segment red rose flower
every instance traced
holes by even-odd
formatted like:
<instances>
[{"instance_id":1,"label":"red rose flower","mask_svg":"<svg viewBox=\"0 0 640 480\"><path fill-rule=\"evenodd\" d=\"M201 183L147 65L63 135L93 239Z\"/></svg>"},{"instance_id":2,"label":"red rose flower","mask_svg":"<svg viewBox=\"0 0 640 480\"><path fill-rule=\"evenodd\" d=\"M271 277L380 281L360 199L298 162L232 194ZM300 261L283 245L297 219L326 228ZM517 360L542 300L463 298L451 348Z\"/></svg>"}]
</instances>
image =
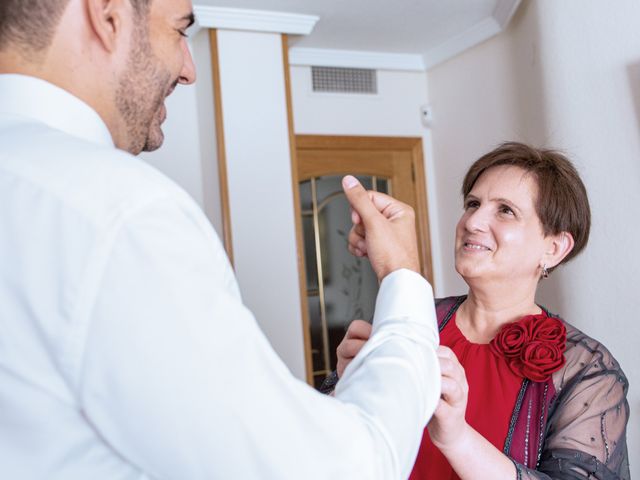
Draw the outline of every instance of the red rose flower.
<instances>
[{"instance_id":1,"label":"red rose flower","mask_svg":"<svg viewBox=\"0 0 640 480\"><path fill-rule=\"evenodd\" d=\"M515 322L504 326L496 336L490 343L490 347L494 352L507 358L511 358L518 357L523 347L530 339L530 335L525 325L519 322Z\"/></svg>"},{"instance_id":2,"label":"red rose flower","mask_svg":"<svg viewBox=\"0 0 640 480\"><path fill-rule=\"evenodd\" d=\"M519 358L510 364L512 371L535 382L540 382L548 380L553 372L561 368L565 363L565 359L563 353L559 347L551 342L532 341L524 347Z\"/></svg>"},{"instance_id":3,"label":"red rose flower","mask_svg":"<svg viewBox=\"0 0 640 480\"><path fill-rule=\"evenodd\" d=\"M536 382L546 381L550 378L551 374L560 369L565 363L563 352L566 348L566 329L563 323L558 319L541 314L536 316L527 316L516 322L504 325L495 337L490 343L490 347L496 355L503 356L512 372Z\"/></svg>"},{"instance_id":4,"label":"red rose flower","mask_svg":"<svg viewBox=\"0 0 640 480\"><path fill-rule=\"evenodd\" d=\"M545 317L532 324L532 340L538 340L538 341L554 343L563 353L566 348L566 329L561 321L555 318Z\"/></svg>"}]
</instances>

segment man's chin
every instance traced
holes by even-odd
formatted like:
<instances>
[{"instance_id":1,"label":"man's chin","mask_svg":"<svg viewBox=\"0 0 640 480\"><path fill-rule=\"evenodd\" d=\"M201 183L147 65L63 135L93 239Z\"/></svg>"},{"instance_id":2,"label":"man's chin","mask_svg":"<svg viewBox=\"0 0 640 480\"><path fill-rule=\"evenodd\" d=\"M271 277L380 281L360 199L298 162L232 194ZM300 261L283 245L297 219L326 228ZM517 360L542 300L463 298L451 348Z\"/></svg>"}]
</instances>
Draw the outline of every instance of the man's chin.
<instances>
[{"instance_id":1,"label":"man's chin","mask_svg":"<svg viewBox=\"0 0 640 480\"><path fill-rule=\"evenodd\" d=\"M164 141L164 135L161 129L158 127L156 131L150 133L146 140L145 144L142 151L149 152L154 151L160 148Z\"/></svg>"},{"instance_id":2,"label":"man's chin","mask_svg":"<svg viewBox=\"0 0 640 480\"><path fill-rule=\"evenodd\" d=\"M164 139L164 134L162 130L162 125L166 119L167 113L166 106L162 102L160 109L156 113L153 121L151 124L147 138L143 150L149 152L159 149L163 143Z\"/></svg>"}]
</instances>

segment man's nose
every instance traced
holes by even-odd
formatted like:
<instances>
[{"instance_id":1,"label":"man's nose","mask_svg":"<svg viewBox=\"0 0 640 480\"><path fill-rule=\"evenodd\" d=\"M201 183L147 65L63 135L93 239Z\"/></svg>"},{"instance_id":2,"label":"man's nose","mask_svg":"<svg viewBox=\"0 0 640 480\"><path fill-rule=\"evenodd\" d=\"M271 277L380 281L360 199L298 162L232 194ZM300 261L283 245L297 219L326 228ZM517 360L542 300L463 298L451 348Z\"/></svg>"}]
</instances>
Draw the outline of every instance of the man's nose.
<instances>
[{"instance_id":1,"label":"man's nose","mask_svg":"<svg viewBox=\"0 0 640 480\"><path fill-rule=\"evenodd\" d=\"M180 74L179 79L179 83L187 85L195 82L196 78L196 70L190 50L186 38L183 41L184 56L184 60Z\"/></svg>"}]
</instances>

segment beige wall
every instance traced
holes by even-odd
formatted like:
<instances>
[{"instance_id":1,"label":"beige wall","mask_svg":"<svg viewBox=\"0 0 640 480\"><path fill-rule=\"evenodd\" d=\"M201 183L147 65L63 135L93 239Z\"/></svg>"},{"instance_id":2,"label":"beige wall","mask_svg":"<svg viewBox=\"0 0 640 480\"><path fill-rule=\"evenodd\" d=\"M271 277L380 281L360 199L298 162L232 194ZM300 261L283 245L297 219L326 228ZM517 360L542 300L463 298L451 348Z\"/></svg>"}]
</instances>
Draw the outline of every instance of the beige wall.
<instances>
[{"instance_id":1,"label":"beige wall","mask_svg":"<svg viewBox=\"0 0 640 480\"><path fill-rule=\"evenodd\" d=\"M608 346L621 363L631 383L629 398L632 416L629 426L629 448L632 473L640 474L640 424L636 416L640 410L640 349L636 344L640 338L638 278L640 271L640 253L636 247L640 232L640 59L640 3L633 0L621 0L614 4L595 0L525 0L506 32L431 70L428 75L429 95L434 111L433 145L443 260L443 287L446 294L462 293L466 288L453 269L453 230L461 211L459 187L466 169L474 159L503 140L516 140L563 149L573 159L587 186L592 206L593 222L590 244L582 255L544 282L539 297L541 302Z\"/></svg>"}]
</instances>

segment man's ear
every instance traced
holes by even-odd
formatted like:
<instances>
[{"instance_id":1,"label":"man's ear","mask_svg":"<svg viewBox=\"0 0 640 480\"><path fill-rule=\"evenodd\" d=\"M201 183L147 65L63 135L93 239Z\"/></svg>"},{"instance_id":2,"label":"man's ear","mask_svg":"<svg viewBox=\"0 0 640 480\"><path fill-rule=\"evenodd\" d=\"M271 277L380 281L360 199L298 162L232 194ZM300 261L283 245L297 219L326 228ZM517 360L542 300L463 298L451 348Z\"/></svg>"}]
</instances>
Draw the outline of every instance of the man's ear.
<instances>
[{"instance_id":1,"label":"man's ear","mask_svg":"<svg viewBox=\"0 0 640 480\"><path fill-rule=\"evenodd\" d=\"M543 261L547 268L552 268L556 266L570 253L573 248L575 243L572 235L568 232L561 232L558 234L549 236L548 239L550 240L547 251L545 253L545 257Z\"/></svg>"},{"instance_id":2,"label":"man's ear","mask_svg":"<svg viewBox=\"0 0 640 480\"><path fill-rule=\"evenodd\" d=\"M131 8L127 8L128 0L85 0L86 2L90 27L106 51L113 52L116 48L118 37L122 34L123 26L123 21L126 15L131 15Z\"/></svg>"}]
</instances>

